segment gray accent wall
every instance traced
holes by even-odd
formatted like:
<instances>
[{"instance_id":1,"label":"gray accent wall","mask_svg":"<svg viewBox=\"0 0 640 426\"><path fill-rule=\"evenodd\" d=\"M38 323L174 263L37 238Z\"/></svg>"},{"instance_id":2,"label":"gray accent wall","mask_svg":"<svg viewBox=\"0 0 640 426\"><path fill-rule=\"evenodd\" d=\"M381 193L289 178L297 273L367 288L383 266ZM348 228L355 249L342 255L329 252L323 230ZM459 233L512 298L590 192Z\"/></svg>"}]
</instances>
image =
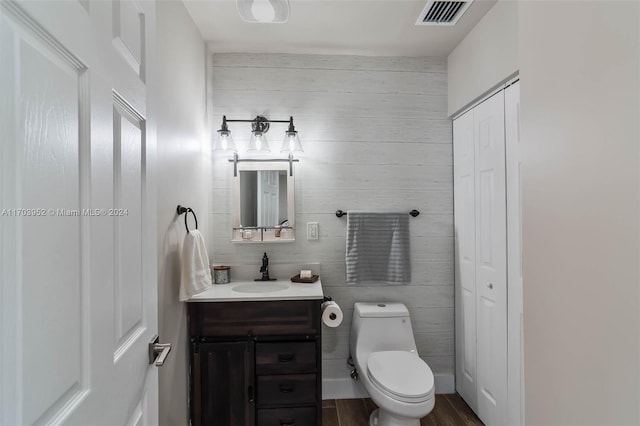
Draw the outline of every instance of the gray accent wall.
<instances>
[{"instance_id":1,"label":"gray accent wall","mask_svg":"<svg viewBox=\"0 0 640 426\"><path fill-rule=\"evenodd\" d=\"M219 128L223 114L229 118L248 119L260 114L273 119L287 119L292 114L305 151L295 168L297 240L293 243L240 245L230 243L232 165L227 154L214 153L212 189L213 203L212 258L215 263L252 263L258 265L263 252L267 252L272 262L281 263L321 262L323 288L345 311L345 321L338 329L323 329L323 379L348 379L349 336L354 301L402 301L409 307L419 351L436 375L447 376L452 383L454 371L454 298L452 145L452 126L447 117L447 70L445 57L409 58L236 53L232 54L214 54L211 68L213 129ZM346 217L338 219L334 213L338 209L382 212L419 210L421 215L411 220L412 282L407 286L355 287L345 285L345 241ZM245 158L250 131L248 123L229 123L230 128L238 146L240 158ZM278 157L286 126L274 124L267 134L273 157ZM306 222L318 222L320 239L306 240Z\"/></svg>"}]
</instances>

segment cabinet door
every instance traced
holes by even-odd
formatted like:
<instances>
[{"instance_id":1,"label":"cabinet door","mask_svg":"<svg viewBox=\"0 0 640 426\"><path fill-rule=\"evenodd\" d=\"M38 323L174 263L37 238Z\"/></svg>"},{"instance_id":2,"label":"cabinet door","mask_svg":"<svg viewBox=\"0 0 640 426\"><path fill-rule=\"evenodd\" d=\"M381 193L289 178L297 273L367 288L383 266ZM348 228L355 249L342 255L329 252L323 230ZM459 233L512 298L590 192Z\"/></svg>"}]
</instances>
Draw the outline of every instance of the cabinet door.
<instances>
[{"instance_id":1,"label":"cabinet door","mask_svg":"<svg viewBox=\"0 0 640 426\"><path fill-rule=\"evenodd\" d=\"M475 176L476 198L476 307L477 329L477 375L478 415L485 424L493 426L506 424L507 396L507 332L506 245L506 200L504 110L504 93L501 91L474 108Z\"/></svg>"},{"instance_id":2,"label":"cabinet door","mask_svg":"<svg viewBox=\"0 0 640 426\"><path fill-rule=\"evenodd\" d=\"M455 273L456 299L456 389L474 411L477 411L476 345L476 293L475 196L474 110L470 110L455 120L453 124L454 148L454 204L455 226L455 259L456 269Z\"/></svg>"},{"instance_id":3,"label":"cabinet door","mask_svg":"<svg viewBox=\"0 0 640 426\"><path fill-rule=\"evenodd\" d=\"M193 417L200 426L253 426L255 421L255 392L253 364L253 344L249 342L224 342L199 345L199 352L194 354L194 410Z\"/></svg>"}]
</instances>

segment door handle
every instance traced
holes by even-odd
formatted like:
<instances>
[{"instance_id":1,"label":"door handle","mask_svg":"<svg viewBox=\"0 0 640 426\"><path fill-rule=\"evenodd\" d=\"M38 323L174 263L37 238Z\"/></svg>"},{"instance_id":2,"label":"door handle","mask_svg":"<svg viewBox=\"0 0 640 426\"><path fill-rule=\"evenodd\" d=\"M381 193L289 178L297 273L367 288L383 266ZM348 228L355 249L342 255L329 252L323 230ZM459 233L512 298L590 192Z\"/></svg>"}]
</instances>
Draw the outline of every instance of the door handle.
<instances>
[{"instance_id":1,"label":"door handle","mask_svg":"<svg viewBox=\"0 0 640 426\"><path fill-rule=\"evenodd\" d=\"M149 343L149 364L154 364L158 367L163 366L166 359L168 355L171 350L171 343L159 343L159 336L155 335Z\"/></svg>"}]
</instances>

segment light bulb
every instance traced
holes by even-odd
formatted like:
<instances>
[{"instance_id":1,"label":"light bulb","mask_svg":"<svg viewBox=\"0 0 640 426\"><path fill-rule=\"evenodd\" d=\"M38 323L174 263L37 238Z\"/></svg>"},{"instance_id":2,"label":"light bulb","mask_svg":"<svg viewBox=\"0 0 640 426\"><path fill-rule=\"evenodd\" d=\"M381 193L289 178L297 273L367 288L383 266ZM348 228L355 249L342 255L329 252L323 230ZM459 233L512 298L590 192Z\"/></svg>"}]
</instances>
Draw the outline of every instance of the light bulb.
<instances>
[{"instance_id":1,"label":"light bulb","mask_svg":"<svg viewBox=\"0 0 640 426\"><path fill-rule=\"evenodd\" d=\"M299 139L297 131L287 131L282 145L281 152L287 152L291 153L296 152L303 152L303 148Z\"/></svg>"},{"instance_id":2,"label":"light bulb","mask_svg":"<svg viewBox=\"0 0 640 426\"><path fill-rule=\"evenodd\" d=\"M219 151L236 151L236 147L230 131L226 130L218 130L218 137L216 141L214 146L214 150Z\"/></svg>"},{"instance_id":3,"label":"light bulb","mask_svg":"<svg viewBox=\"0 0 640 426\"><path fill-rule=\"evenodd\" d=\"M257 131L253 131L250 139L248 151L270 152L270 148L266 137L263 132Z\"/></svg>"}]
</instances>

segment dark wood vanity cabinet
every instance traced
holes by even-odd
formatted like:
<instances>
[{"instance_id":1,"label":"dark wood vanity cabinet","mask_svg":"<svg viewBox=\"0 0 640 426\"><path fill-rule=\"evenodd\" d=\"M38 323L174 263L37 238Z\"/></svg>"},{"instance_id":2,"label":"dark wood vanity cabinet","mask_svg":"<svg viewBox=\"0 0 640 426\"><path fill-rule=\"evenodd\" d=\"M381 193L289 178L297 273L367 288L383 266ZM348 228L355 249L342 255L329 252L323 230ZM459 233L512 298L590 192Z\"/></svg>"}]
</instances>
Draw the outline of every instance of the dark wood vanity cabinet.
<instances>
[{"instance_id":1,"label":"dark wood vanity cabinet","mask_svg":"<svg viewBox=\"0 0 640 426\"><path fill-rule=\"evenodd\" d=\"M189 330L191 345L190 386L191 424L198 426L317 426L322 425L321 390L321 300L295 300L291 301L194 302L189 304Z\"/></svg>"}]
</instances>

